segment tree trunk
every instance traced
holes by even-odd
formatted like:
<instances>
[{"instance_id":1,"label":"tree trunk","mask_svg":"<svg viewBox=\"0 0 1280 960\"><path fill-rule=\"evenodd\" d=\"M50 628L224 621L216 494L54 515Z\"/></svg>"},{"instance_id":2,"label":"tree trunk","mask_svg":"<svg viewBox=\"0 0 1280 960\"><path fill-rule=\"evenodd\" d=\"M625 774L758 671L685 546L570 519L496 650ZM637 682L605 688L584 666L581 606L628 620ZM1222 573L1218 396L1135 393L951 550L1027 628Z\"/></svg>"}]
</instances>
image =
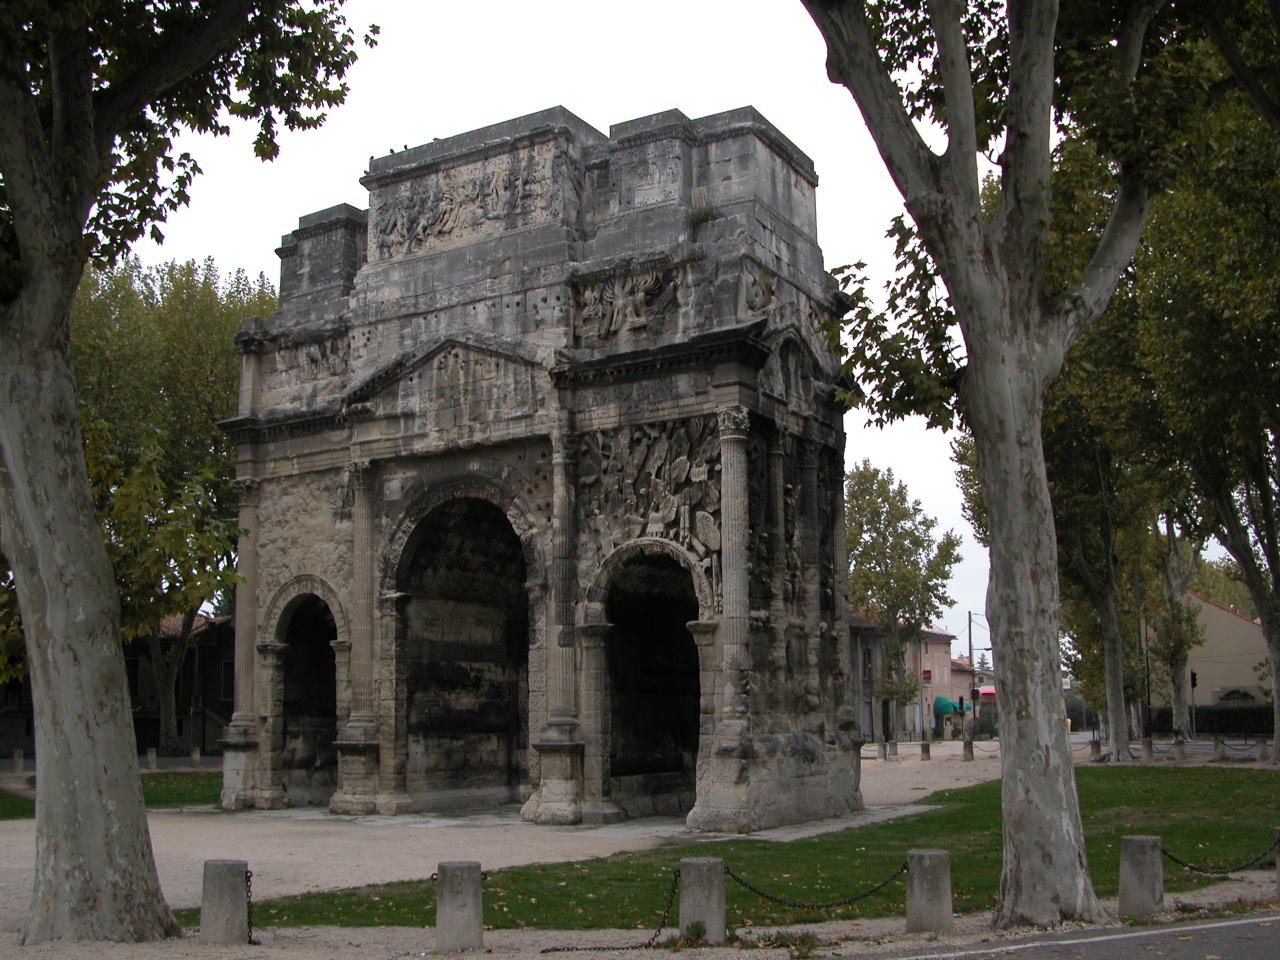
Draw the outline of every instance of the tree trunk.
<instances>
[{"instance_id":1,"label":"tree trunk","mask_svg":"<svg viewBox=\"0 0 1280 960\"><path fill-rule=\"evenodd\" d=\"M1111 761L1115 763L1127 763L1133 760L1130 750L1130 739L1124 685L1124 668L1123 641L1120 633L1113 591L1108 591L1099 609L1103 640L1105 689L1109 732L1109 748Z\"/></svg>"},{"instance_id":2,"label":"tree trunk","mask_svg":"<svg viewBox=\"0 0 1280 960\"><path fill-rule=\"evenodd\" d=\"M1104 916L1090 883L1066 722L1058 631L1057 545L1042 448L1041 427L1044 387L1056 369L1033 333L1035 322L1008 319L977 344L969 337L970 358L963 386L965 408L977 445L979 471L990 520L991 567L986 610L991 625L1001 726L1003 871L995 922L998 927L1028 924L1047 928L1072 918L1098 923Z\"/></svg>"},{"instance_id":3,"label":"tree trunk","mask_svg":"<svg viewBox=\"0 0 1280 960\"><path fill-rule=\"evenodd\" d=\"M1171 720L1174 740L1189 740L1190 727L1186 693L1186 657L1181 657L1167 664L1170 673L1171 689Z\"/></svg>"},{"instance_id":4,"label":"tree trunk","mask_svg":"<svg viewBox=\"0 0 1280 960\"><path fill-rule=\"evenodd\" d=\"M142 798L119 628L119 608L115 584L90 497L69 360L69 305L80 271L51 265L46 271L33 269L19 297L0 308L7 341L0 357L0 531L17 583L33 697L38 764L36 810L36 866L32 899L23 936L24 944L56 939L139 941L180 934L159 889Z\"/></svg>"},{"instance_id":5,"label":"tree trunk","mask_svg":"<svg viewBox=\"0 0 1280 960\"><path fill-rule=\"evenodd\" d=\"M162 754L175 755L182 752L183 745L179 742L177 727L176 696L177 681L190 649L191 629L198 611L191 609L184 616L179 635L166 651L158 626L148 638L148 647L159 712L159 750Z\"/></svg>"}]
</instances>

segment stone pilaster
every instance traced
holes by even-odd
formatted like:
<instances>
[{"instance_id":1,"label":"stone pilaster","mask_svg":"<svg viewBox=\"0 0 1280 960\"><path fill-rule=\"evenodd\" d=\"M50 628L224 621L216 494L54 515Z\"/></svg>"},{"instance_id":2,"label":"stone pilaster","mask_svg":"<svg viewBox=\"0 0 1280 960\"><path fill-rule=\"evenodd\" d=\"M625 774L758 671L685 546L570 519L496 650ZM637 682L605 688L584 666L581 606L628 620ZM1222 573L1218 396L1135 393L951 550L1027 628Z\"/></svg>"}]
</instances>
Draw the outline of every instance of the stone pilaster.
<instances>
[{"instance_id":1,"label":"stone pilaster","mask_svg":"<svg viewBox=\"0 0 1280 960\"><path fill-rule=\"evenodd\" d=\"M616 822L625 818L625 814L606 794L607 782L610 775L608 759L610 743L610 700L606 645L613 626L608 623L589 623L578 626L575 632L581 656L581 705L580 720L584 749L582 778L583 786L582 823L598 824Z\"/></svg>"},{"instance_id":2,"label":"stone pilaster","mask_svg":"<svg viewBox=\"0 0 1280 960\"><path fill-rule=\"evenodd\" d=\"M702 736L697 775L697 800L686 821L691 828L705 830L744 830L752 825L751 796L752 775L749 703L749 573L747 451L749 413L743 406L735 405L719 409L721 470L722 562L722 616L718 631L719 653L718 708L709 736Z\"/></svg>"},{"instance_id":3,"label":"stone pilaster","mask_svg":"<svg viewBox=\"0 0 1280 960\"><path fill-rule=\"evenodd\" d=\"M579 715L577 691L577 650L575 646L574 610L576 594L576 576L574 542L573 459L567 413L552 438L552 558L550 575L549 626L545 648L547 720L532 744L539 756L539 780L536 790L522 809L522 817L541 823L576 823L582 820L583 742L579 736Z\"/></svg>"},{"instance_id":4,"label":"stone pilaster","mask_svg":"<svg viewBox=\"0 0 1280 960\"><path fill-rule=\"evenodd\" d=\"M749 427L749 413L743 406L734 405L718 410L721 446L722 577L723 613L721 624L724 687L725 691L723 720L736 732L746 734L748 721L749 623L749 555L747 438Z\"/></svg>"},{"instance_id":5,"label":"stone pilaster","mask_svg":"<svg viewBox=\"0 0 1280 960\"><path fill-rule=\"evenodd\" d=\"M241 809L252 805L255 785L254 766L259 736L254 691L255 644L258 612L256 603L258 583L257 531L260 484L255 480L245 479L237 482L240 499L238 522L245 532L239 539L237 571L242 581L236 585L234 677L234 706L232 718L220 741L223 751L223 781L220 804L224 809Z\"/></svg>"},{"instance_id":6,"label":"stone pilaster","mask_svg":"<svg viewBox=\"0 0 1280 960\"><path fill-rule=\"evenodd\" d=\"M378 784L375 805L379 814L393 814L411 811L414 802L407 789L407 723L406 668L404 660L404 640L400 630L408 594L392 592L382 594L377 598L376 623L378 657L374 672L374 693L377 706L377 770Z\"/></svg>"},{"instance_id":7,"label":"stone pilaster","mask_svg":"<svg viewBox=\"0 0 1280 960\"><path fill-rule=\"evenodd\" d=\"M289 806L290 802L283 788L281 761L284 745L284 666L285 644L273 642L257 644L258 661L260 665L259 679L263 681L262 688L258 693L260 707L262 711L260 734L265 749L260 752L257 785L254 795L254 805L259 808L274 809Z\"/></svg>"},{"instance_id":8,"label":"stone pilaster","mask_svg":"<svg viewBox=\"0 0 1280 960\"><path fill-rule=\"evenodd\" d=\"M378 725L374 706L373 657L375 631L375 573L374 514L373 495L375 471L370 461L355 462L351 467L353 544L352 561L350 640L346 687L350 690L349 712L335 742L338 758L338 783L330 802L330 810L341 813L367 813L375 810L378 787Z\"/></svg>"}]
</instances>

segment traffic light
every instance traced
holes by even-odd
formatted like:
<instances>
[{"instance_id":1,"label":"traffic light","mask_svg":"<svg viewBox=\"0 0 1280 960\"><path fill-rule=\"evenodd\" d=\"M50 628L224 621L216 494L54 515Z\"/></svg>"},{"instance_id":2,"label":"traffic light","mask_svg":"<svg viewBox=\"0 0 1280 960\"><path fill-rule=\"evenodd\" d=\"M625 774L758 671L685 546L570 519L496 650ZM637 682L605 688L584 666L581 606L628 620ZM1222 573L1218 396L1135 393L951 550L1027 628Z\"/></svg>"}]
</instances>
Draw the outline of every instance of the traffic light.
<instances>
[{"instance_id":1,"label":"traffic light","mask_svg":"<svg viewBox=\"0 0 1280 960\"><path fill-rule=\"evenodd\" d=\"M1196 671L1192 670L1190 674L1191 682L1191 686L1194 690L1197 686L1198 679Z\"/></svg>"}]
</instances>

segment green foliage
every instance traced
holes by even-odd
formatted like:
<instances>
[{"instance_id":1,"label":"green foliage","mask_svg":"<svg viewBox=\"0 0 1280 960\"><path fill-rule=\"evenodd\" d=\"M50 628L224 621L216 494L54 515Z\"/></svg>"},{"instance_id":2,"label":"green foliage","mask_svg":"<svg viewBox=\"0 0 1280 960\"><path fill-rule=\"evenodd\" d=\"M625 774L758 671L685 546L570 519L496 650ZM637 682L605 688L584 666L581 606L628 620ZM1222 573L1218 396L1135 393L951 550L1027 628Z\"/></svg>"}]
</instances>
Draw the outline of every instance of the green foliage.
<instances>
[{"instance_id":1,"label":"green foliage","mask_svg":"<svg viewBox=\"0 0 1280 960\"><path fill-rule=\"evenodd\" d=\"M238 529L234 519L219 513L210 495L211 474L189 475L175 491L167 491L161 476L162 452L157 439L138 450L138 463L126 473L108 444L106 426L101 420L87 420L82 426L86 442L86 460L107 548L120 592L122 641L154 631L162 618L195 609L232 585L236 576L227 559L233 551Z\"/></svg>"},{"instance_id":2,"label":"green foliage","mask_svg":"<svg viewBox=\"0 0 1280 960\"><path fill-rule=\"evenodd\" d=\"M1193 575L1190 590L1221 606L1234 610L1248 619L1257 619L1257 609L1244 582L1239 566L1234 560L1228 556L1203 561Z\"/></svg>"},{"instance_id":3,"label":"green foliage","mask_svg":"<svg viewBox=\"0 0 1280 960\"><path fill-rule=\"evenodd\" d=\"M902 701L910 700L918 688L918 678L906 668L906 645L918 639L923 628L953 602L946 591L951 569L959 558L960 539L950 531L935 539L933 532L937 521L923 513L919 501L911 499L905 485L895 480L892 470L879 470L865 460L846 475L845 492L846 543L849 569L848 596L851 606L864 612L882 634L885 670L878 695Z\"/></svg>"},{"instance_id":4,"label":"green foliage","mask_svg":"<svg viewBox=\"0 0 1280 960\"><path fill-rule=\"evenodd\" d=\"M1194 725L1197 736L1202 737L1220 735L1226 737L1272 737L1274 730L1273 710L1270 704L1237 704L1227 703L1194 707ZM1158 734L1173 734L1172 710L1168 707L1159 707L1152 710L1152 730ZM1236 758L1242 758L1248 755L1237 753Z\"/></svg>"},{"instance_id":5,"label":"green foliage","mask_svg":"<svg viewBox=\"0 0 1280 960\"><path fill-rule=\"evenodd\" d=\"M183 130L226 135L229 115L258 125L254 151L265 160L278 154L277 131L317 127L348 92L344 77L356 58L354 37L340 13L344 0L269 0L241 5L130 0L68 4L37 0L0 7L0 37L4 38L0 80L14 91L3 117L10 132L21 130L30 161L52 163L65 180L66 198L81 210L86 249L100 262L110 262L147 231L160 240L159 222L189 200L188 187L201 168L187 152L175 154L171 141ZM23 256L14 222L15 202L25 208L24 199L0 190L0 299L7 299L21 280ZM5 186L21 190L27 185L6 160ZM69 132L58 125L71 114L84 126ZM39 144L28 139L35 131L28 124L37 119L42 125ZM371 47L378 29L371 26L363 41Z\"/></svg>"},{"instance_id":6,"label":"green foliage","mask_svg":"<svg viewBox=\"0 0 1280 960\"><path fill-rule=\"evenodd\" d=\"M932 794L921 801L945 807L904 819L781 844L747 839L668 845L658 849L579 862L516 867L488 873L484 882L484 924L495 929L635 929L639 940L656 925L670 888L672 871L683 857L721 857L732 870L770 893L792 900L823 903L864 891L899 869L908 850L929 847L947 849L960 869L953 869L953 893L956 912L989 911L999 887L1001 852L1000 782L994 782ZM1099 895L1114 896L1118 886L1120 837L1140 831L1162 835L1167 848L1192 863L1223 867L1253 856L1272 842L1280 772L1221 768L1088 768L1076 771L1090 867ZM254 926L421 926L435 923L434 885L420 880L274 899L255 903ZM727 921L739 930L763 926L902 915L905 888L901 881L851 906L807 911L767 902L730 881L726 885ZM1166 865L1165 889L1171 892L1199 888L1213 880ZM186 926L199 922L197 910L177 914Z\"/></svg>"},{"instance_id":7,"label":"green foliage","mask_svg":"<svg viewBox=\"0 0 1280 960\"><path fill-rule=\"evenodd\" d=\"M158 441L164 454L161 472L166 486L176 486L185 477L208 471L216 475L215 492L225 509L234 506L227 487L233 475L234 450L216 423L235 414L240 364L233 341L245 317L271 315L277 302L272 285L262 276L253 281L241 270L224 279L211 259L146 267L130 256L112 268L88 270L78 289L72 316L73 352L79 400L109 427L108 443L128 471Z\"/></svg>"}]
</instances>

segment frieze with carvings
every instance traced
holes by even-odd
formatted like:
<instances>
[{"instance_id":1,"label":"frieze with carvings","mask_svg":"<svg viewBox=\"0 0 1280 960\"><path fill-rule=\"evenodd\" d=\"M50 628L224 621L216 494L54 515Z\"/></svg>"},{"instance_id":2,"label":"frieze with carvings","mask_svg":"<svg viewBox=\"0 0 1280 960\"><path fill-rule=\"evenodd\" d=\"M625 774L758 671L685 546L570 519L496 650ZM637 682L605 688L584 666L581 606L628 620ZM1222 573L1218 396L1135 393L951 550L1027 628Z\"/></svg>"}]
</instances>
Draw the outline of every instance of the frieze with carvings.
<instances>
[{"instance_id":1,"label":"frieze with carvings","mask_svg":"<svg viewBox=\"0 0 1280 960\"><path fill-rule=\"evenodd\" d=\"M582 434L577 449L580 579L587 583L614 548L639 537L660 537L679 544L699 560L717 598L720 594L721 511L720 506L720 445L716 417L708 415L681 420L624 427Z\"/></svg>"},{"instance_id":2,"label":"frieze with carvings","mask_svg":"<svg viewBox=\"0 0 1280 960\"><path fill-rule=\"evenodd\" d=\"M562 159L552 143L543 143L512 153L442 170L431 176L399 185L375 199L375 208L370 219L370 248L376 260L406 256L491 237L512 229L552 220L563 200L562 191L555 186L555 170L562 165Z\"/></svg>"},{"instance_id":3,"label":"frieze with carvings","mask_svg":"<svg viewBox=\"0 0 1280 960\"><path fill-rule=\"evenodd\" d=\"M677 271L669 267L657 267L628 273L618 273L575 283L573 291L575 314L575 333L579 339L593 337L603 340L613 338L621 331L657 327L676 312L679 306Z\"/></svg>"}]
</instances>

